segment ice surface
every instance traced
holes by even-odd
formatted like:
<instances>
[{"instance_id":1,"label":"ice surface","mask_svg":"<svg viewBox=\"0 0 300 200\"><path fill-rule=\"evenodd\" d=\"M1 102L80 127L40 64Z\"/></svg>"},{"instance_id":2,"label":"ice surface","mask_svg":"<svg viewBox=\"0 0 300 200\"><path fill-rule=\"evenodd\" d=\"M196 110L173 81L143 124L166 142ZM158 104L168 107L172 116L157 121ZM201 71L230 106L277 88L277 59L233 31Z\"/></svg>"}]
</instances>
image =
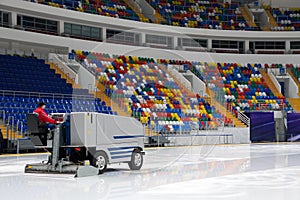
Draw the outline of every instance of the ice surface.
<instances>
[{"instance_id":1,"label":"ice surface","mask_svg":"<svg viewBox=\"0 0 300 200\"><path fill-rule=\"evenodd\" d=\"M9 156L0 156L0 195L2 200L45 200L70 199L74 200L113 199L129 199L133 200L146 199L215 199L246 200L250 199L261 200L271 199L276 200L282 199L300 200L300 144L272 144L238 145L217 145L213 146L207 145L196 147L175 147L146 149L146 153L144 165L141 171L130 171L126 164L109 166L108 172L98 176L82 178L75 178L71 175L51 174L24 174L25 164L39 162L47 159L47 155Z\"/></svg>"}]
</instances>

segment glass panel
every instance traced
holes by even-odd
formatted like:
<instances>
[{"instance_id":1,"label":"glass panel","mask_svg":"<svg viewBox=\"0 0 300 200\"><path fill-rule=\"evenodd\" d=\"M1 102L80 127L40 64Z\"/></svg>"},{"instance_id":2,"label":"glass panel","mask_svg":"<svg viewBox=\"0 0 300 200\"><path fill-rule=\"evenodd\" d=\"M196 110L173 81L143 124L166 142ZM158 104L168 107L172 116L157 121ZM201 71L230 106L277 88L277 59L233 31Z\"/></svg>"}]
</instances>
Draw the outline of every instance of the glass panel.
<instances>
[{"instance_id":1,"label":"glass panel","mask_svg":"<svg viewBox=\"0 0 300 200\"><path fill-rule=\"evenodd\" d=\"M21 20L22 16L17 15L17 25L21 25L21 24L22 18Z\"/></svg>"},{"instance_id":2,"label":"glass panel","mask_svg":"<svg viewBox=\"0 0 300 200\"><path fill-rule=\"evenodd\" d=\"M77 35L81 36L82 30L82 29L80 25L72 24L72 35Z\"/></svg>"},{"instance_id":3,"label":"glass panel","mask_svg":"<svg viewBox=\"0 0 300 200\"><path fill-rule=\"evenodd\" d=\"M161 44L162 44L166 45L167 43L167 37L163 36L153 35L146 35L146 43Z\"/></svg>"},{"instance_id":4,"label":"glass panel","mask_svg":"<svg viewBox=\"0 0 300 200\"><path fill-rule=\"evenodd\" d=\"M35 28L41 30L46 30L46 20L44 19L35 18Z\"/></svg>"},{"instance_id":5,"label":"glass panel","mask_svg":"<svg viewBox=\"0 0 300 200\"><path fill-rule=\"evenodd\" d=\"M91 37L91 28L87 26L82 26L82 35L87 37Z\"/></svg>"},{"instance_id":6,"label":"glass panel","mask_svg":"<svg viewBox=\"0 0 300 200\"><path fill-rule=\"evenodd\" d=\"M64 33L71 34L72 32L72 28L71 30L72 26L70 23L64 23Z\"/></svg>"},{"instance_id":7,"label":"glass panel","mask_svg":"<svg viewBox=\"0 0 300 200\"><path fill-rule=\"evenodd\" d=\"M25 27L34 28L34 18L33 17L23 16L23 20L22 18L23 22L23 26Z\"/></svg>"},{"instance_id":8,"label":"glass panel","mask_svg":"<svg viewBox=\"0 0 300 200\"><path fill-rule=\"evenodd\" d=\"M100 29L98 28L93 28L92 26L91 31L91 37L93 38L100 39Z\"/></svg>"},{"instance_id":9,"label":"glass panel","mask_svg":"<svg viewBox=\"0 0 300 200\"><path fill-rule=\"evenodd\" d=\"M300 41L291 41L290 46L291 44L291 49L300 49Z\"/></svg>"},{"instance_id":10,"label":"glass panel","mask_svg":"<svg viewBox=\"0 0 300 200\"><path fill-rule=\"evenodd\" d=\"M3 24L9 24L9 14L7 13L3 13Z\"/></svg>"}]
</instances>

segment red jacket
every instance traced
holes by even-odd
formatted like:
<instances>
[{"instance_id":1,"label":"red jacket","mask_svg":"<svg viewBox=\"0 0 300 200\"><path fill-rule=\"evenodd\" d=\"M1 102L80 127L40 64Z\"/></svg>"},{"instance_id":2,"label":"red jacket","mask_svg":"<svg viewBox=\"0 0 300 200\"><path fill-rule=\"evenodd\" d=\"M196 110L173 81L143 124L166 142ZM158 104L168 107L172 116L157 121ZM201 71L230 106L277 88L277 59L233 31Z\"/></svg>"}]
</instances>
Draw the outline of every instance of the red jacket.
<instances>
[{"instance_id":1,"label":"red jacket","mask_svg":"<svg viewBox=\"0 0 300 200\"><path fill-rule=\"evenodd\" d=\"M50 117L48 115L44 110L45 109L40 108L36 108L38 109L34 110L34 113L38 114L39 121L42 123L45 123L56 124L56 121Z\"/></svg>"}]
</instances>

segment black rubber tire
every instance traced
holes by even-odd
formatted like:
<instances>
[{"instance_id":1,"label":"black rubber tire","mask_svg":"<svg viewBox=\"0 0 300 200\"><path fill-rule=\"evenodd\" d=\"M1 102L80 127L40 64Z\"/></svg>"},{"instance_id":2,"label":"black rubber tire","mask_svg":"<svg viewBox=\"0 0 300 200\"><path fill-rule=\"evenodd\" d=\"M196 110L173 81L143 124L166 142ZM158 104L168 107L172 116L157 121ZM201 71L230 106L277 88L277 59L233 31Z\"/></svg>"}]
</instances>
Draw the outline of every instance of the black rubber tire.
<instances>
[{"instance_id":1,"label":"black rubber tire","mask_svg":"<svg viewBox=\"0 0 300 200\"><path fill-rule=\"evenodd\" d=\"M132 161L128 162L128 167L129 165L130 170L140 170L143 164L143 155L139 150L135 150L135 152L134 150L131 156L131 160Z\"/></svg>"},{"instance_id":2,"label":"black rubber tire","mask_svg":"<svg viewBox=\"0 0 300 200\"><path fill-rule=\"evenodd\" d=\"M99 174L101 174L105 172L107 168L108 158L105 152L103 151L98 151L94 154L93 158L92 165L95 167L99 169ZM100 162L104 162L105 163L102 163ZM100 167L99 165L101 163Z\"/></svg>"}]
</instances>

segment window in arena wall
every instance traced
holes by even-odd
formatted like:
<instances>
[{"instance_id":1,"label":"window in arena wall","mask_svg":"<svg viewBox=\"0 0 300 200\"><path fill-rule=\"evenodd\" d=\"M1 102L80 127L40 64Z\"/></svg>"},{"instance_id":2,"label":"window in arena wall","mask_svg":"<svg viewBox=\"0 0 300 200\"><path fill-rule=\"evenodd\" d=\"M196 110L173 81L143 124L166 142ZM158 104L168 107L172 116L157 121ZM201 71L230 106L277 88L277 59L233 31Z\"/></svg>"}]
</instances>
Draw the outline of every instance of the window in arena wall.
<instances>
[{"instance_id":1,"label":"window in arena wall","mask_svg":"<svg viewBox=\"0 0 300 200\"><path fill-rule=\"evenodd\" d=\"M17 25L20 27L36 30L41 31L52 32L57 33L58 29L58 22L56 21L40 18L37 18L29 16L18 15L17 18Z\"/></svg>"},{"instance_id":2,"label":"window in arena wall","mask_svg":"<svg viewBox=\"0 0 300 200\"><path fill-rule=\"evenodd\" d=\"M81 25L73 24L72 24L72 28L71 29L72 35L74 35L81 36L82 34L82 26Z\"/></svg>"},{"instance_id":3,"label":"window in arena wall","mask_svg":"<svg viewBox=\"0 0 300 200\"><path fill-rule=\"evenodd\" d=\"M290 43L291 49L300 49L300 41L291 41Z\"/></svg>"},{"instance_id":4,"label":"window in arena wall","mask_svg":"<svg viewBox=\"0 0 300 200\"><path fill-rule=\"evenodd\" d=\"M162 36L160 35L156 35L146 34L146 43L148 44L161 45L169 47L171 47L173 42L171 37Z\"/></svg>"},{"instance_id":5,"label":"window in arena wall","mask_svg":"<svg viewBox=\"0 0 300 200\"><path fill-rule=\"evenodd\" d=\"M129 44L139 44L139 35L138 33L123 31L108 29L107 30L107 34L106 32L107 37L107 41L110 42L119 42Z\"/></svg>"},{"instance_id":6,"label":"window in arena wall","mask_svg":"<svg viewBox=\"0 0 300 200\"><path fill-rule=\"evenodd\" d=\"M91 37L91 27L87 26L82 26L82 36L89 37Z\"/></svg>"},{"instance_id":7,"label":"window in arena wall","mask_svg":"<svg viewBox=\"0 0 300 200\"><path fill-rule=\"evenodd\" d=\"M46 20L44 19L40 19L36 18L35 20L34 18L34 21L36 29L41 30L46 30Z\"/></svg>"},{"instance_id":8,"label":"window in arena wall","mask_svg":"<svg viewBox=\"0 0 300 200\"><path fill-rule=\"evenodd\" d=\"M101 39L101 32L99 28L97 28L91 27L91 38Z\"/></svg>"},{"instance_id":9,"label":"window in arena wall","mask_svg":"<svg viewBox=\"0 0 300 200\"><path fill-rule=\"evenodd\" d=\"M123 32L121 31L115 30L107 29L107 33L106 34L108 39L111 38L113 38L115 35L120 34Z\"/></svg>"},{"instance_id":10,"label":"window in arena wall","mask_svg":"<svg viewBox=\"0 0 300 200\"><path fill-rule=\"evenodd\" d=\"M53 32L57 32L57 22L55 21L47 20L46 29Z\"/></svg>"},{"instance_id":11,"label":"window in arena wall","mask_svg":"<svg viewBox=\"0 0 300 200\"><path fill-rule=\"evenodd\" d=\"M70 23L64 23L64 33L67 34L71 34L72 32L72 27Z\"/></svg>"},{"instance_id":12,"label":"window in arena wall","mask_svg":"<svg viewBox=\"0 0 300 200\"><path fill-rule=\"evenodd\" d=\"M76 36L88 38L94 39L101 40L101 28L94 27L81 25L77 24L73 24L69 23L65 22L67 23L64 23L64 34L66 34L72 36Z\"/></svg>"},{"instance_id":13,"label":"window in arena wall","mask_svg":"<svg viewBox=\"0 0 300 200\"><path fill-rule=\"evenodd\" d=\"M202 39L186 38L178 38L178 45L184 47L201 47L206 48L207 46L207 40Z\"/></svg>"},{"instance_id":14,"label":"window in arena wall","mask_svg":"<svg viewBox=\"0 0 300 200\"><path fill-rule=\"evenodd\" d=\"M0 12L0 26L9 26L9 13L1 11Z\"/></svg>"},{"instance_id":15,"label":"window in arena wall","mask_svg":"<svg viewBox=\"0 0 300 200\"><path fill-rule=\"evenodd\" d=\"M238 41L222 40L212 40L212 48L215 49L213 48L218 49L239 49L239 43Z\"/></svg>"},{"instance_id":16,"label":"window in arena wall","mask_svg":"<svg viewBox=\"0 0 300 200\"><path fill-rule=\"evenodd\" d=\"M255 50L259 50L263 49L268 50L272 50L285 49L285 42L283 41L254 41L253 43L253 47Z\"/></svg>"}]
</instances>

